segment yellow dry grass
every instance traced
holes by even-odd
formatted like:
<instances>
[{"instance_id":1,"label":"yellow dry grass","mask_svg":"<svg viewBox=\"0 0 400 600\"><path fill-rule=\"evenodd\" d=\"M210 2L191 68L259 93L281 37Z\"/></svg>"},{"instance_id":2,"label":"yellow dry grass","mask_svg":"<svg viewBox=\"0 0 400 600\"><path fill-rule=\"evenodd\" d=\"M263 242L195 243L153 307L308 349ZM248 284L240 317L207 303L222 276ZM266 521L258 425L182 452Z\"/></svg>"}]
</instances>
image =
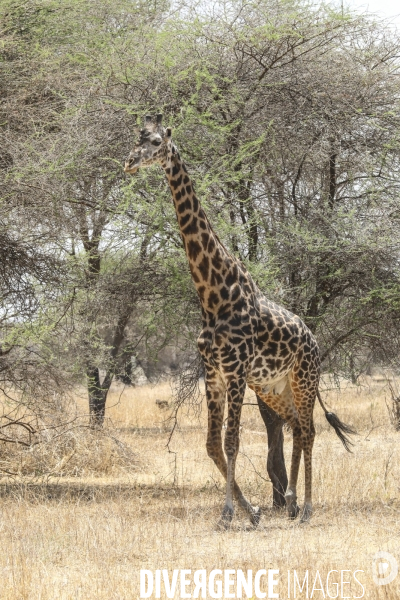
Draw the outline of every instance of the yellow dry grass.
<instances>
[{"instance_id":1,"label":"yellow dry grass","mask_svg":"<svg viewBox=\"0 0 400 600\"><path fill-rule=\"evenodd\" d=\"M170 400L170 384L125 389L120 386L113 386L108 402L107 429L128 446L139 461L136 469L105 469L106 476L88 470L85 476L52 478L45 480L0 479L0 599L29 599L48 600L65 599L91 600L139 598L139 569L192 569L243 569L280 569L279 598L287 598L287 571L297 570L300 578L308 569L312 580L318 569L323 582L330 570L365 571L357 575L365 589L364 598L393 600L400 597L400 576L387 586L376 586L372 580L371 557L379 550L390 551L400 562L400 440L389 421L385 400L388 395L383 384L368 380L359 390L352 386L323 394L335 412L359 431L353 454L347 454L317 405L315 412L317 434L314 455L314 516L308 525L288 521L284 513L275 513L270 508L272 494L265 467L267 441L263 425L256 406L245 406L243 410L240 453L237 468L237 479L251 501L263 507L263 515L258 530L252 530L246 517L238 509L231 530L222 533L215 528L224 498L224 483L205 451L205 411L198 417L183 416L168 450L166 445L169 435L166 410L161 410L154 400ZM338 598L361 596L361 587L346 585ZM291 435L285 433L285 450L288 466L290 462ZM317 599L328 597L325 589L308 596ZM299 492L300 503L303 489L301 470ZM85 406L79 398L78 405L85 411ZM250 393L246 402L255 401ZM297 598L307 598L297 591Z\"/></svg>"}]
</instances>

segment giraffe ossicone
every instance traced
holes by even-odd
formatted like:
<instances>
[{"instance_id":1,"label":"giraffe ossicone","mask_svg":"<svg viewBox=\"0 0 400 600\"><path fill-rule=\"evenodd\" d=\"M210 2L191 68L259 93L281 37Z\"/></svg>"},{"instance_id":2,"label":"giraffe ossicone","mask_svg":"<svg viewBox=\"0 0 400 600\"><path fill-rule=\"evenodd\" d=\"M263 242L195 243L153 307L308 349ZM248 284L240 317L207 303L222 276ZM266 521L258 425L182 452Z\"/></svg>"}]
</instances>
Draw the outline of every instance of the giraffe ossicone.
<instances>
[{"instance_id":1,"label":"giraffe ossicone","mask_svg":"<svg viewBox=\"0 0 400 600\"><path fill-rule=\"evenodd\" d=\"M312 451L315 434L313 412L320 376L320 359L318 345L312 333L299 317L265 298L242 263L228 251L218 238L197 198L190 177L171 136L171 128L164 129L160 113L155 120L148 116L136 143L125 164L125 172L133 175L140 169L157 163L164 169L171 191L179 226L193 281L199 296L202 309L202 330L198 339L198 346L204 362L208 413L207 451L226 480L226 496L220 524L226 527L231 521L234 513L233 498L248 513L253 524L258 525L261 509L252 506L244 496L235 480L235 465L239 447L239 431L241 412L246 384L271 408L289 423L293 431L293 449L289 482L285 497L289 516L294 519L299 512L296 490L300 461L303 452L305 467L305 500L302 521L308 521L312 511ZM355 432L336 417L328 419L347 449L350 442L345 435ZM222 428L226 401L228 406L228 416L224 443L225 455L222 446ZM324 413L329 414L321 401Z\"/></svg>"}]
</instances>

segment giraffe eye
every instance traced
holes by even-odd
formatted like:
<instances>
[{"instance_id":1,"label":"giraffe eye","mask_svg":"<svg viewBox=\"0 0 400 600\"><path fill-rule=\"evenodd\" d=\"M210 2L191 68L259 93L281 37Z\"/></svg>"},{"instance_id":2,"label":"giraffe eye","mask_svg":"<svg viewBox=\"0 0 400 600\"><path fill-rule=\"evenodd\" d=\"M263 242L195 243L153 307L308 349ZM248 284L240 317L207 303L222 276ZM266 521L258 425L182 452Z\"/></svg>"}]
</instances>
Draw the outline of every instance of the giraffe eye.
<instances>
[{"instance_id":1,"label":"giraffe eye","mask_svg":"<svg viewBox=\"0 0 400 600\"><path fill-rule=\"evenodd\" d=\"M161 144L161 140L156 140L158 139L154 140L150 143L152 143L152 145L159 146Z\"/></svg>"}]
</instances>

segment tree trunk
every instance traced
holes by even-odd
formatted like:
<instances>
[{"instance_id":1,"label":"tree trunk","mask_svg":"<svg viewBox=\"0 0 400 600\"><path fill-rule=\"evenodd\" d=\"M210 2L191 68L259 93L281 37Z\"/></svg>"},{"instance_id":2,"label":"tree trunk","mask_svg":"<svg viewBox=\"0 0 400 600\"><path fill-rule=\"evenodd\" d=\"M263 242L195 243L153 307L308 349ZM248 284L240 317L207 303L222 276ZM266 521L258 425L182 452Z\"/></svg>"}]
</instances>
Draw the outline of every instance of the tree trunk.
<instances>
[{"instance_id":1,"label":"tree trunk","mask_svg":"<svg viewBox=\"0 0 400 600\"><path fill-rule=\"evenodd\" d=\"M96 367L87 367L87 384L88 388L89 404L90 426L94 428L100 428L103 426L105 415L105 408L107 393L108 390L104 390L100 383L100 378L99 369Z\"/></svg>"},{"instance_id":2,"label":"tree trunk","mask_svg":"<svg viewBox=\"0 0 400 600\"><path fill-rule=\"evenodd\" d=\"M273 508L283 508L286 506L285 499L285 493L287 488L288 482L283 450L283 439L284 441L283 430L284 420L268 406L257 396L257 400L261 416L267 429L268 443L267 471L273 485Z\"/></svg>"}]
</instances>

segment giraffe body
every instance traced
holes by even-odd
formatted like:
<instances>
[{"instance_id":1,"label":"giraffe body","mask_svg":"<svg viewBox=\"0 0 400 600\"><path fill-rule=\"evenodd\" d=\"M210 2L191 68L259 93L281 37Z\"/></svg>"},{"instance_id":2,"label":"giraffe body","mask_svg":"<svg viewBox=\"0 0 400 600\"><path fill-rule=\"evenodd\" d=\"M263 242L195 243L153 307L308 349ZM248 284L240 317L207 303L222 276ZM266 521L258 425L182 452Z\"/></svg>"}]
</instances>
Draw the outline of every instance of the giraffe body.
<instances>
[{"instance_id":1,"label":"giraffe body","mask_svg":"<svg viewBox=\"0 0 400 600\"><path fill-rule=\"evenodd\" d=\"M220 519L223 525L229 523L233 515L233 497L248 512L253 523L257 525L260 515L259 509L252 506L243 495L235 480L235 464L239 446L239 425L246 384L267 404L291 425L293 432L293 455L286 501L290 517L298 516L296 489L301 453L305 455L305 503L303 521L311 516L311 460L314 437L313 412L319 382L320 364L318 345L311 332L300 318L265 298L242 263L228 252L215 233L196 196L186 168L176 147L172 142L170 128L164 129L159 115L155 125L148 116L138 143L130 154L125 165L125 172L133 174L141 167L159 163L164 169L172 194L179 226L193 280L201 302L203 327L198 339L198 347L204 361L208 412L207 452L227 481L225 505ZM228 417L224 444L226 459L223 452L221 435L226 402L228 407Z\"/></svg>"}]
</instances>

